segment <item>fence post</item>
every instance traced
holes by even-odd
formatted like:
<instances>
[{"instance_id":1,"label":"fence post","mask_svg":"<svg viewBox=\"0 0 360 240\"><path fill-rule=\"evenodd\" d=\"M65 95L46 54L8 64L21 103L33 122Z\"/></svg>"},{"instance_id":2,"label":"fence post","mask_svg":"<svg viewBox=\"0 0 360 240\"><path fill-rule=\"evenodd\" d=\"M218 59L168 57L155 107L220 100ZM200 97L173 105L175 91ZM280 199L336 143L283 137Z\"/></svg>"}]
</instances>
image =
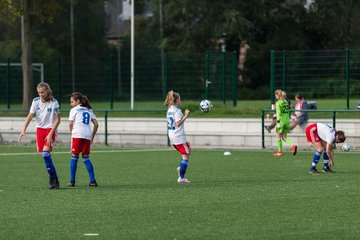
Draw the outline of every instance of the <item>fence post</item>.
<instances>
[{"instance_id":1,"label":"fence post","mask_svg":"<svg viewBox=\"0 0 360 240\"><path fill-rule=\"evenodd\" d=\"M232 55L232 65L231 70L232 78L232 93L233 107L236 107L237 105L237 55L235 54L238 54L234 51Z\"/></svg>"},{"instance_id":2,"label":"fence post","mask_svg":"<svg viewBox=\"0 0 360 240\"><path fill-rule=\"evenodd\" d=\"M273 50L271 50L270 55L270 87L270 94L271 104L275 104L274 93L275 74L275 56L275 51Z\"/></svg>"},{"instance_id":3,"label":"fence post","mask_svg":"<svg viewBox=\"0 0 360 240\"><path fill-rule=\"evenodd\" d=\"M222 76L221 81L222 79L222 93L223 103L225 106L226 102L225 85L225 81L226 77L225 78L226 72L225 66L226 64L226 52L221 52L222 56Z\"/></svg>"},{"instance_id":4,"label":"fence post","mask_svg":"<svg viewBox=\"0 0 360 240\"><path fill-rule=\"evenodd\" d=\"M58 91L58 97L59 95L58 100L60 107L61 105L62 93L61 91L62 87L61 82L62 84L62 79L61 70L62 64L61 57L58 57L57 72L58 88L57 93Z\"/></svg>"},{"instance_id":5,"label":"fence post","mask_svg":"<svg viewBox=\"0 0 360 240\"><path fill-rule=\"evenodd\" d=\"M264 110L262 110L261 119L262 117L262 128L261 126L262 132L262 148L265 148L265 136L264 138L265 134L264 129L265 124L264 119Z\"/></svg>"},{"instance_id":6,"label":"fence post","mask_svg":"<svg viewBox=\"0 0 360 240\"><path fill-rule=\"evenodd\" d=\"M205 98L208 99L208 93L209 77L209 55L208 51L206 51L205 60Z\"/></svg>"},{"instance_id":7,"label":"fence post","mask_svg":"<svg viewBox=\"0 0 360 240\"><path fill-rule=\"evenodd\" d=\"M283 50L283 90L286 91L286 78L287 76L286 77L287 69L286 67L287 63L286 54L286 50Z\"/></svg>"},{"instance_id":8,"label":"fence post","mask_svg":"<svg viewBox=\"0 0 360 240\"><path fill-rule=\"evenodd\" d=\"M105 111L105 118L104 116L105 122L105 145L108 145L108 111Z\"/></svg>"},{"instance_id":9,"label":"fence post","mask_svg":"<svg viewBox=\"0 0 360 240\"><path fill-rule=\"evenodd\" d=\"M336 129L336 110L334 110L333 113L333 128Z\"/></svg>"},{"instance_id":10,"label":"fence post","mask_svg":"<svg viewBox=\"0 0 360 240\"><path fill-rule=\"evenodd\" d=\"M346 86L346 101L348 111L349 109L349 103L350 93L349 89L350 85L349 80L349 50L350 49L346 48L346 63L345 70Z\"/></svg>"},{"instance_id":11,"label":"fence post","mask_svg":"<svg viewBox=\"0 0 360 240\"><path fill-rule=\"evenodd\" d=\"M10 109L11 105L11 85L10 87L11 81L11 75L10 62L10 58L8 58L7 61L7 109Z\"/></svg>"},{"instance_id":12,"label":"fence post","mask_svg":"<svg viewBox=\"0 0 360 240\"><path fill-rule=\"evenodd\" d=\"M168 78L169 80L168 73L168 53L165 53L164 58L164 63L163 61L164 67L164 90L165 96L163 97L165 97L168 91Z\"/></svg>"},{"instance_id":13,"label":"fence post","mask_svg":"<svg viewBox=\"0 0 360 240\"><path fill-rule=\"evenodd\" d=\"M114 96L113 92L114 94L113 87L113 58L112 53L109 58L109 89L110 93L109 91L110 101L110 109L113 109Z\"/></svg>"}]
</instances>

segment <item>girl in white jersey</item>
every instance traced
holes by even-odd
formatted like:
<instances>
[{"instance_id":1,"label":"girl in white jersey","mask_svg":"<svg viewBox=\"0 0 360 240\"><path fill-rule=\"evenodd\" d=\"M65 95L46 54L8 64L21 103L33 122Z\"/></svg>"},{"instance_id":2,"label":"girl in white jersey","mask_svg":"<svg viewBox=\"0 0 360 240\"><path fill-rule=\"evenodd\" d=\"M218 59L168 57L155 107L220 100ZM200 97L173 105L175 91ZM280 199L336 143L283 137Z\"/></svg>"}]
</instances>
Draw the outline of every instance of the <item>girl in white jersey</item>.
<instances>
[{"instance_id":1,"label":"girl in white jersey","mask_svg":"<svg viewBox=\"0 0 360 240\"><path fill-rule=\"evenodd\" d=\"M87 98L87 97L78 92L71 93L70 102L72 108L69 115L69 125L70 131L72 135L72 146L71 150L72 154L72 157L70 161L70 180L68 186L73 188L75 185L75 180L78 158L79 160L79 154L82 153L82 157L90 178L90 187L98 187L97 183L95 179L94 169L89 157L90 153L90 146L92 143L96 134L98 127L98 123ZM90 123L93 123L93 129L91 129Z\"/></svg>"},{"instance_id":2,"label":"girl in white jersey","mask_svg":"<svg viewBox=\"0 0 360 240\"><path fill-rule=\"evenodd\" d=\"M38 84L37 90L39 97L34 98L28 115L26 119L18 140L20 142L25 133L28 126L34 116L36 117L36 136L37 148L38 152L42 152L42 156L50 179L49 185L49 189L59 189L59 183L58 178L55 167L52 160L51 154L52 148L56 138L57 132L57 128L60 123L60 108L58 102L53 98L51 90L49 84L43 82Z\"/></svg>"},{"instance_id":3,"label":"girl in white jersey","mask_svg":"<svg viewBox=\"0 0 360 240\"><path fill-rule=\"evenodd\" d=\"M324 166L321 172L327 173L331 173L333 169L331 169L334 165L334 143L341 143L345 141L346 137L344 131L337 131L330 126L320 123L314 123L309 125L306 129L306 133L307 141L312 143L316 151L313 156L313 161L309 173L314 174L318 173L316 166L320 158L322 153L323 153L324 162Z\"/></svg>"},{"instance_id":4,"label":"girl in white jersey","mask_svg":"<svg viewBox=\"0 0 360 240\"><path fill-rule=\"evenodd\" d=\"M180 165L177 169L178 177L178 183L191 183L185 176L186 170L187 170L188 162L191 150L190 145L187 141L184 129L184 122L188 117L190 112L187 108L183 114L180 108L181 99L179 93L170 90L167 95L165 100L165 104L168 108L167 114L168 130L168 135L171 142L177 151L181 154L181 158Z\"/></svg>"}]
</instances>

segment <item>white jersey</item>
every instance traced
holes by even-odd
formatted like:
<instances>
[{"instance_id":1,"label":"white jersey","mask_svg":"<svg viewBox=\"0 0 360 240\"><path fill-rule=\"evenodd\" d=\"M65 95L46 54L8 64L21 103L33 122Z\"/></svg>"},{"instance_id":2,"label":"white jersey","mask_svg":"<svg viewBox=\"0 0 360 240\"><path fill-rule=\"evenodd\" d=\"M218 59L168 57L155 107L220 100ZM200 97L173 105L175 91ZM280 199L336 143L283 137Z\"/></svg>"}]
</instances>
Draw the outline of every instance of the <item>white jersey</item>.
<instances>
[{"instance_id":1,"label":"white jersey","mask_svg":"<svg viewBox=\"0 0 360 240\"><path fill-rule=\"evenodd\" d=\"M57 116L60 112L60 108L58 102L54 99L46 102L42 102L40 98L41 97L37 97L33 99L32 104L29 112L34 114L36 118L36 127L38 128L42 128L46 129L48 128L52 128Z\"/></svg>"},{"instance_id":2,"label":"white jersey","mask_svg":"<svg viewBox=\"0 0 360 240\"><path fill-rule=\"evenodd\" d=\"M320 139L328 143L329 144L333 144L335 140L335 129L330 126L321 123L317 123L317 132Z\"/></svg>"},{"instance_id":3,"label":"white jersey","mask_svg":"<svg viewBox=\"0 0 360 240\"><path fill-rule=\"evenodd\" d=\"M69 119L70 120L74 122L72 132L72 137L75 138L79 138L91 140L92 138L92 129L90 124L92 119L96 119L96 117L92 110L82 106L79 104L70 110Z\"/></svg>"},{"instance_id":4,"label":"white jersey","mask_svg":"<svg viewBox=\"0 0 360 240\"><path fill-rule=\"evenodd\" d=\"M184 129L184 123L177 127L175 123L182 119L183 115L180 108L173 105L168 109L167 113L168 131L168 135L171 142L176 145L179 144L187 143Z\"/></svg>"}]
</instances>

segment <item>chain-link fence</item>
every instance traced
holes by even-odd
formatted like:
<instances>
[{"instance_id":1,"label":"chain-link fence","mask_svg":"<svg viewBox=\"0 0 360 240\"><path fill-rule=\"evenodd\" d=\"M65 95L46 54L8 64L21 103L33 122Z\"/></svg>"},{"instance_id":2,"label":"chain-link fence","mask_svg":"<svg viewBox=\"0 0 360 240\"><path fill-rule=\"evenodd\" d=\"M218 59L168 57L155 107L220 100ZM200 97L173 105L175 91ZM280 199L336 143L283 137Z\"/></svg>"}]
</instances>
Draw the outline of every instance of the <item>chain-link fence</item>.
<instances>
[{"instance_id":1,"label":"chain-link fence","mask_svg":"<svg viewBox=\"0 0 360 240\"><path fill-rule=\"evenodd\" d=\"M231 52L207 52L190 54L180 53L167 53L162 56L158 53L137 53L135 57L134 84L134 101L163 101L166 94L170 88L181 93L182 98L196 100L207 98L214 100L232 100L236 106L237 55ZM37 94L35 87L41 80L49 83L57 99L61 102L68 101L68 95L73 91L79 91L86 95L93 101L102 101L109 102L109 108L114 108L113 102L130 102L131 84L131 64L129 54L118 52L117 55L99 57L79 56L73 60L69 57L55 57L51 59L47 58L47 62L33 61L34 98ZM20 60L6 59L0 59L0 79L2 87L0 89L0 104L4 104L8 108L22 102L22 72Z\"/></svg>"},{"instance_id":2,"label":"chain-link fence","mask_svg":"<svg viewBox=\"0 0 360 240\"><path fill-rule=\"evenodd\" d=\"M346 105L349 110L349 97L359 97L360 93L360 50L355 50L345 49L343 50L327 50L285 51L271 51L271 72L270 95L273 103L274 101L274 91L279 88L285 90L289 94L301 93L307 98L342 98L346 99Z\"/></svg>"}]
</instances>

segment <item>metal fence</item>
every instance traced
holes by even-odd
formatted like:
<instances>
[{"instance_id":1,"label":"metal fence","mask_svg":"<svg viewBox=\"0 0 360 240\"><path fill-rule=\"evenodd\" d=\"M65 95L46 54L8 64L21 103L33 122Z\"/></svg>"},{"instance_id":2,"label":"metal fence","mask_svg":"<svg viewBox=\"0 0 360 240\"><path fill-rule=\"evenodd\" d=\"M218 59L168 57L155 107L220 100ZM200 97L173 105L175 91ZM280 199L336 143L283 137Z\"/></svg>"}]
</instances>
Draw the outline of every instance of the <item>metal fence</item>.
<instances>
[{"instance_id":1,"label":"metal fence","mask_svg":"<svg viewBox=\"0 0 360 240\"><path fill-rule=\"evenodd\" d=\"M236 106L237 57L235 52L207 52L190 54L180 53L167 53L162 56L158 53L137 53L135 59L134 84L134 90L135 104L137 100L154 101L163 101L166 93L170 89L180 92L183 99L199 100L205 98L224 101L231 100ZM113 103L119 101L130 102L130 79L131 75L130 56L126 53L115 55L99 57L86 56L78 57L72 62L70 57L54 57L43 62L39 59L33 61L33 73L34 85L43 80L51 85L55 96L60 102L67 101L68 95L73 91L79 91L87 95L92 100L109 102L109 108L114 109ZM6 59L0 59L0 104L4 104L9 110L15 104L22 103L22 72L20 60ZM34 97L38 94L34 86ZM39 66L44 66L41 71Z\"/></svg>"},{"instance_id":2,"label":"metal fence","mask_svg":"<svg viewBox=\"0 0 360 240\"><path fill-rule=\"evenodd\" d=\"M349 110L349 97L359 97L360 93L360 50L345 49L343 50L317 50L295 51L270 51L271 64L270 93L272 103L274 103L274 91L279 88L284 90L291 94L299 93L303 94L307 98L342 98L346 99L346 106Z\"/></svg>"}]
</instances>

